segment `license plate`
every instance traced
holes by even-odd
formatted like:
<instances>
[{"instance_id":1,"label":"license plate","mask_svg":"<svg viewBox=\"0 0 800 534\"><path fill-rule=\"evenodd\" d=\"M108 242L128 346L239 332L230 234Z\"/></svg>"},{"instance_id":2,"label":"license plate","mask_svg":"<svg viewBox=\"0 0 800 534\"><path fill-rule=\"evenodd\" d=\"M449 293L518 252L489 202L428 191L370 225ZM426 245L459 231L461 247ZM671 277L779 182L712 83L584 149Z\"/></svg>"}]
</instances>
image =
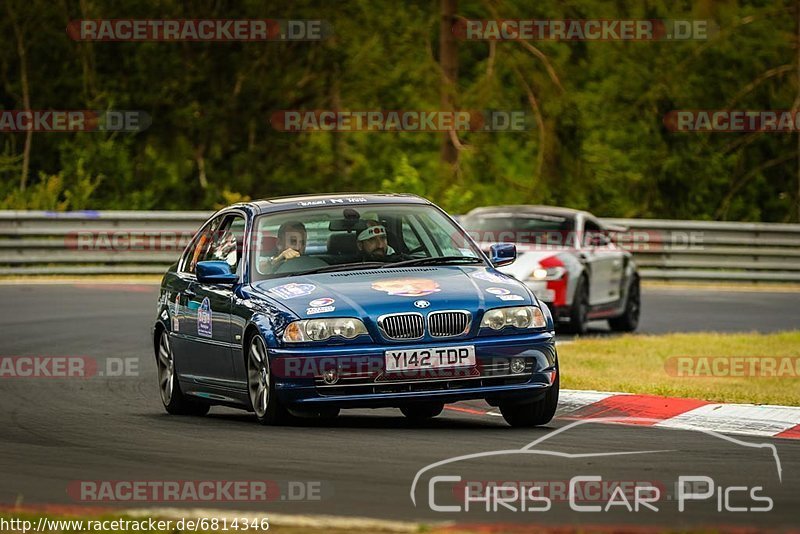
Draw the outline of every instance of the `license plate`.
<instances>
[{"instance_id":1,"label":"license plate","mask_svg":"<svg viewBox=\"0 0 800 534\"><path fill-rule=\"evenodd\" d=\"M456 347L434 348L403 350L391 350L385 352L386 371L414 370L455 367L476 366L475 350L474 346L458 346Z\"/></svg>"}]
</instances>

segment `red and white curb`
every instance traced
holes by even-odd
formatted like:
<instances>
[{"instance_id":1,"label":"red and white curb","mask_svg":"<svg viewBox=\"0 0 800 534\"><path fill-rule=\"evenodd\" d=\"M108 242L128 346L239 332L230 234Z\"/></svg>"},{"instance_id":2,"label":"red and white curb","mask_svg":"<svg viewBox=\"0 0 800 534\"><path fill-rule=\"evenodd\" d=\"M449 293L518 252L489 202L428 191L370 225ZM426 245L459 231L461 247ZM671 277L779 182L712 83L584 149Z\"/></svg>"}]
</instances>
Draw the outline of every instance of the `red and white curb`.
<instances>
[{"instance_id":1,"label":"red and white curb","mask_svg":"<svg viewBox=\"0 0 800 534\"><path fill-rule=\"evenodd\" d=\"M719 433L793 439L800 439L800 407L768 405L714 403L703 400L608 392L571 390L561 390L556 417L567 419L620 418L644 418L652 421L635 423L639 425L666 428L715 431ZM467 403L447 406L449 410L476 415L501 416L497 409L487 410Z\"/></svg>"}]
</instances>

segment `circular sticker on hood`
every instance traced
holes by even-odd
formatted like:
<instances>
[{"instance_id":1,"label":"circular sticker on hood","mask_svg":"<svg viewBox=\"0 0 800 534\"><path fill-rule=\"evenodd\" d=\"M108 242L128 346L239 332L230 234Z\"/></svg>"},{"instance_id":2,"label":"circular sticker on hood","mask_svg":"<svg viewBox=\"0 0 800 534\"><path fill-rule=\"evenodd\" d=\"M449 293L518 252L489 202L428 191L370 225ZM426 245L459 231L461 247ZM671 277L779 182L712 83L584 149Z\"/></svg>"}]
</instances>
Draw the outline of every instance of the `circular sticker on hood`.
<instances>
[{"instance_id":1,"label":"circular sticker on hood","mask_svg":"<svg viewBox=\"0 0 800 534\"><path fill-rule=\"evenodd\" d=\"M329 306L335 302L335 299L327 297L319 298L311 301L308 305L310 307L320 307Z\"/></svg>"}]
</instances>

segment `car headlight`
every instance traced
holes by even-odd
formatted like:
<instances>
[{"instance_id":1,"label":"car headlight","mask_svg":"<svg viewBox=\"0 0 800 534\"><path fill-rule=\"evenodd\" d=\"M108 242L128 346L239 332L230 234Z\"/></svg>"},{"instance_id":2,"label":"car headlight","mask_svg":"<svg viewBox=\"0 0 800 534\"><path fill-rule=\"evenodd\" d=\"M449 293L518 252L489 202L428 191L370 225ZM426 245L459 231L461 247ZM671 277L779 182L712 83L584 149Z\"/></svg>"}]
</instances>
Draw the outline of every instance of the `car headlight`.
<instances>
[{"instance_id":1,"label":"car headlight","mask_svg":"<svg viewBox=\"0 0 800 534\"><path fill-rule=\"evenodd\" d=\"M282 339L285 342L291 343L311 341L323 341L333 337L341 337L347 339L352 339L363 334L367 334L367 331L362 321L355 318L331 318L329 319L321 319L301 320L290 323L284 332Z\"/></svg>"},{"instance_id":2,"label":"car headlight","mask_svg":"<svg viewBox=\"0 0 800 534\"><path fill-rule=\"evenodd\" d=\"M546 321L543 312L539 307L533 306L522 306L520 307L511 307L490 309L485 313L481 322L481 328L485 327L494 330L499 330L508 326L511 326L522 329L527 328L541 328L546 326Z\"/></svg>"},{"instance_id":3,"label":"car headlight","mask_svg":"<svg viewBox=\"0 0 800 534\"><path fill-rule=\"evenodd\" d=\"M564 267L560 267L556 267L540 268L535 269L531 274L529 278L531 280L555 280L559 279L566 273L566 269Z\"/></svg>"}]
</instances>

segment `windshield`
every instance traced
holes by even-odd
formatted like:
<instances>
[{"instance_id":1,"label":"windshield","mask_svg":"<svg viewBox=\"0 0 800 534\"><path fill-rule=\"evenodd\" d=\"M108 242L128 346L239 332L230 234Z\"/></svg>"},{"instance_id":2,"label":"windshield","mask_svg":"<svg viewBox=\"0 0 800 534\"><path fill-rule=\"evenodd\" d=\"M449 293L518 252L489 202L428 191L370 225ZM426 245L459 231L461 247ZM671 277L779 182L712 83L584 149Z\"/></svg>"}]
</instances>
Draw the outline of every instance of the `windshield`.
<instances>
[{"instance_id":1,"label":"windshield","mask_svg":"<svg viewBox=\"0 0 800 534\"><path fill-rule=\"evenodd\" d=\"M468 216L461 220L461 224L473 239L478 242L487 243L539 244L553 246L574 246L574 217L541 213L503 213L495 212Z\"/></svg>"},{"instance_id":2,"label":"windshield","mask_svg":"<svg viewBox=\"0 0 800 534\"><path fill-rule=\"evenodd\" d=\"M393 204L382 204L353 207L323 207L261 215L256 219L251 268L253 280L339 270L362 269L420 264L431 265L483 263L480 254L463 232L435 207L429 205Z\"/></svg>"}]
</instances>

